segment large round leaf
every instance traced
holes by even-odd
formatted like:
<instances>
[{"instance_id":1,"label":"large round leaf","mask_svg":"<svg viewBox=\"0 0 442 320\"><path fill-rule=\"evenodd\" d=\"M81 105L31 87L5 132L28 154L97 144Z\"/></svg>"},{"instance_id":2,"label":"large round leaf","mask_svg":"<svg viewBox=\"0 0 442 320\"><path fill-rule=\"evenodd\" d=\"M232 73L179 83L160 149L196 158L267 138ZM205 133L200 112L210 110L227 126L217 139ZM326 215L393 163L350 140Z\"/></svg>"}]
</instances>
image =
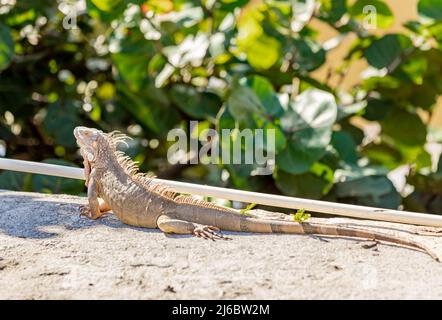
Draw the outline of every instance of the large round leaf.
<instances>
[{"instance_id":1,"label":"large round leaf","mask_svg":"<svg viewBox=\"0 0 442 320\"><path fill-rule=\"evenodd\" d=\"M247 59L251 66L257 69L268 69L274 65L279 59L281 55L280 49L281 45L275 38L264 35L262 35L248 47L246 52L247 56Z\"/></svg>"},{"instance_id":2,"label":"large round leaf","mask_svg":"<svg viewBox=\"0 0 442 320\"><path fill-rule=\"evenodd\" d=\"M408 41L404 40L403 36L401 37L395 34L389 34L375 41L366 49L364 54L369 64L376 68L381 69L388 66L393 63L394 60L398 58L401 53L402 49Z\"/></svg>"},{"instance_id":3,"label":"large round leaf","mask_svg":"<svg viewBox=\"0 0 442 320\"><path fill-rule=\"evenodd\" d=\"M393 113L391 113L389 117L382 121L382 130L383 134L395 139L393 140L401 144L409 146L419 146L423 145L426 141L427 130L425 125L420 117L416 114L410 113L404 110L397 110Z\"/></svg>"},{"instance_id":4,"label":"large round leaf","mask_svg":"<svg viewBox=\"0 0 442 320\"><path fill-rule=\"evenodd\" d=\"M253 90L253 89L246 85L245 80L247 79L241 79L241 81L235 81L230 95L227 101L229 111L234 118L238 121L243 121L247 119L252 113L260 114L264 114L266 111L261 101Z\"/></svg>"},{"instance_id":5,"label":"large round leaf","mask_svg":"<svg viewBox=\"0 0 442 320\"><path fill-rule=\"evenodd\" d=\"M351 135L343 130L338 132L334 132L332 138L332 143L334 147L337 151L339 155L342 160L348 163L356 163L358 159L357 152L357 147Z\"/></svg>"},{"instance_id":6,"label":"large round leaf","mask_svg":"<svg viewBox=\"0 0 442 320\"><path fill-rule=\"evenodd\" d=\"M325 19L325 20L334 24L335 23L341 19L343 15L347 12L347 5L346 0L321 0L320 12L321 14L321 19Z\"/></svg>"},{"instance_id":7,"label":"large round leaf","mask_svg":"<svg viewBox=\"0 0 442 320\"><path fill-rule=\"evenodd\" d=\"M171 93L171 97L173 102L184 112L190 116L197 119L211 118L215 118L222 104L221 100L216 94L208 92L199 92L196 88L189 86L181 84L177 84L172 88Z\"/></svg>"},{"instance_id":8,"label":"large round leaf","mask_svg":"<svg viewBox=\"0 0 442 320\"><path fill-rule=\"evenodd\" d=\"M389 28L394 22L394 17L392 12L388 6L384 1L376 0L358 0L353 5L350 11L351 16L357 20L364 24L368 24L374 22L373 28ZM370 20L373 18L373 21Z\"/></svg>"},{"instance_id":9,"label":"large round leaf","mask_svg":"<svg viewBox=\"0 0 442 320\"><path fill-rule=\"evenodd\" d=\"M336 196L341 198L346 197L361 197L370 195L375 197L384 195L390 192L394 187L391 183L386 177L382 176L366 176L368 177L337 183L335 186L335 192Z\"/></svg>"},{"instance_id":10,"label":"large round leaf","mask_svg":"<svg viewBox=\"0 0 442 320\"><path fill-rule=\"evenodd\" d=\"M419 15L437 20L442 20L442 2L439 0L420 0L418 4L418 11Z\"/></svg>"},{"instance_id":11,"label":"large round leaf","mask_svg":"<svg viewBox=\"0 0 442 320\"><path fill-rule=\"evenodd\" d=\"M300 70L305 71L312 71L318 68L324 64L326 59L326 53L324 49L317 43L311 40L307 39L297 39L293 41L295 48L293 51L294 53L294 63L293 67Z\"/></svg>"},{"instance_id":12,"label":"large round leaf","mask_svg":"<svg viewBox=\"0 0 442 320\"><path fill-rule=\"evenodd\" d=\"M240 53L245 54L249 63L253 68L261 70L269 69L271 67L281 58L281 45L279 41L265 32L262 25L263 16L261 11L261 7L259 3L252 3L247 8L243 10L238 20L237 29L238 27L238 34L236 39Z\"/></svg>"},{"instance_id":13,"label":"large round leaf","mask_svg":"<svg viewBox=\"0 0 442 320\"><path fill-rule=\"evenodd\" d=\"M339 183L335 184L334 188L335 194L338 199L345 199L345 202L349 202L362 205L386 208L397 209L400 204L401 198L391 181L386 176L367 176L362 178Z\"/></svg>"},{"instance_id":14,"label":"large round leaf","mask_svg":"<svg viewBox=\"0 0 442 320\"><path fill-rule=\"evenodd\" d=\"M291 103L291 108L285 113L281 119L281 127L289 136L286 149L277 155L277 165L284 170L293 174L298 174L307 172L311 165L322 157L331 139L332 131L332 126L335 122L337 114L337 106L333 95L323 91L315 89L306 90Z\"/></svg>"},{"instance_id":15,"label":"large round leaf","mask_svg":"<svg viewBox=\"0 0 442 320\"><path fill-rule=\"evenodd\" d=\"M277 117L281 116L284 111L278 98L275 92L272 83L268 79L261 76L252 76L247 81L247 85L254 91L256 95L259 99L269 115Z\"/></svg>"},{"instance_id":16,"label":"large round leaf","mask_svg":"<svg viewBox=\"0 0 442 320\"><path fill-rule=\"evenodd\" d=\"M383 119L392 111L393 103L394 102L379 99L371 98L367 100L367 106L365 109L364 118L371 121L378 121Z\"/></svg>"}]
</instances>

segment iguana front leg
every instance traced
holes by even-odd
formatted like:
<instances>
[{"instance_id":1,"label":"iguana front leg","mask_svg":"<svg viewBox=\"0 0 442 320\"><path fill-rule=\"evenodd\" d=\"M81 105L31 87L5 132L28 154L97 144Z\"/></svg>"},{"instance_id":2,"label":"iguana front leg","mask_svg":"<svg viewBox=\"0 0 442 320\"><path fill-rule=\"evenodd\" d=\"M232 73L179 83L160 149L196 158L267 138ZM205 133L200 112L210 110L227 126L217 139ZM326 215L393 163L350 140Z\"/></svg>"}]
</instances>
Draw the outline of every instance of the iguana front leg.
<instances>
[{"instance_id":1,"label":"iguana front leg","mask_svg":"<svg viewBox=\"0 0 442 320\"><path fill-rule=\"evenodd\" d=\"M109 206L103 201L101 204L98 198L98 196L95 179L94 178L94 170L92 170L90 176L88 187L87 194L89 205L83 206L80 207L80 216L85 216L91 219L95 220L102 216L105 212L110 210Z\"/></svg>"},{"instance_id":2,"label":"iguana front leg","mask_svg":"<svg viewBox=\"0 0 442 320\"><path fill-rule=\"evenodd\" d=\"M89 161L88 161L86 156L82 148L80 150L80 154L82 155L83 159L84 172L85 178L85 186L88 187L89 183L89 181L91 170Z\"/></svg>"},{"instance_id":3,"label":"iguana front leg","mask_svg":"<svg viewBox=\"0 0 442 320\"><path fill-rule=\"evenodd\" d=\"M180 234L192 234L198 237L206 239L217 240L221 239L224 240L230 240L230 238L224 236L218 233L219 228L211 226L207 226L175 218L173 215L163 215L158 218L157 223L158 228L165 233Z\"/></svg>"}]
</instances>

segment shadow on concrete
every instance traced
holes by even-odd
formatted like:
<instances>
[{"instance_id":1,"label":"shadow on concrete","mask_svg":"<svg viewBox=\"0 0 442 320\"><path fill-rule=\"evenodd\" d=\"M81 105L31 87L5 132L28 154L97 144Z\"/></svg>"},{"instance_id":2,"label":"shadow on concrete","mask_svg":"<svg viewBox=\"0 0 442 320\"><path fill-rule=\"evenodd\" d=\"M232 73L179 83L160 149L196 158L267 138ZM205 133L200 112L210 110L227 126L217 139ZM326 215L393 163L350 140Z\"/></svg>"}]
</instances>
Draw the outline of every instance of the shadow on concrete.
<instances>
[{"instance_id":1,"label":"shadow on concrete","mask_svg":"<svg viewBox=\"0 0 442 320\"><path fill-rule=\"evenodd\" d=\"M58 236L61 232L60 228L66 230L73 230L96 227L98 225L103 225L112 228L127 228L147 233L154 232L160 232L159 230L134 227L122 223L111 213L104 216L97 220L92 220L79 216L79 206L86 203L86 199L83 200L78 198L66 196L62 199L30 193L23 193L19 194L6 191L0 189L0 232L10 236L21 238L30 238L39 239L50 238Z\"/></svg>"}]
</instances>

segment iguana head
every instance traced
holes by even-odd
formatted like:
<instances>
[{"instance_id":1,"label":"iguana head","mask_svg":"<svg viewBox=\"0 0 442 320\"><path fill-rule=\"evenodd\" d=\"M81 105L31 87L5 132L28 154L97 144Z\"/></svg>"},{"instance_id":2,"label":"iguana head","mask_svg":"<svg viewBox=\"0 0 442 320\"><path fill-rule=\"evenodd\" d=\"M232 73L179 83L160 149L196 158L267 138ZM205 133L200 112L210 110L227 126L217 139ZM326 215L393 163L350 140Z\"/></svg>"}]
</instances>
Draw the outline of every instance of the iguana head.
<instances>
[{"instance_id":1,"label":"iguana head","mask_svg":"<svg viewBox=\"0 0 442 320\"><path fill-rule=\"evenodd\" d=\"M105 152L110 150L110 146L107 135L100 130L92 128L82 127L76 127L74 130L74 135L80 148L82 155L90 162L95 162L101 154L105 154Z\"/></svg>"},{"instance_id":2,"label":"iguana head","mask_svg":"<svg viewBox=\"0 0 442 320\"><path fill-rule=\"evenodd\" d=\"M89 163L93 163L100 159L107 159L116 153L118 144L125 141L128 137L123 134L117 132L105 133L103 131L93 128L89 128L80 126L74 129L74 135L80 148L81 154Z\"/></svg>"}]
</instances>

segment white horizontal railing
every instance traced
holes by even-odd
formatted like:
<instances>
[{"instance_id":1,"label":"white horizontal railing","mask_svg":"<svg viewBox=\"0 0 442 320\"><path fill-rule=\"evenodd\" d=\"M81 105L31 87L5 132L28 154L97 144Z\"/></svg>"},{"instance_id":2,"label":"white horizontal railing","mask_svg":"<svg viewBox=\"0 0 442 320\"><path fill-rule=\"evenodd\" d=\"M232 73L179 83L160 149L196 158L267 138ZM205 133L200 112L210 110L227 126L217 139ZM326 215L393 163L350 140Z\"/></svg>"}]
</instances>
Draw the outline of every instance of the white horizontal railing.
<instances>
[{"instance_id":1,"label":"white horizontal railing","mask_svg":"<svg viewBox=\"0 0 442 320\"><path fill-rule=\"evenodd\" d=\"M155 179L157 182L169 187L173 191L180 193L186 193L196 195L213 197L250 203L254 203L276 207L294 209L304 209L308 211L319 212L334 215L358 218L427 226L442 227L442 216L429 214L378 208L307 199L239 190L167 180L159 179ZM42 174L77 179L85 179L82 169L72 167L26 161L0 158L0 169Z\"/></svg>"}]
</instances>

